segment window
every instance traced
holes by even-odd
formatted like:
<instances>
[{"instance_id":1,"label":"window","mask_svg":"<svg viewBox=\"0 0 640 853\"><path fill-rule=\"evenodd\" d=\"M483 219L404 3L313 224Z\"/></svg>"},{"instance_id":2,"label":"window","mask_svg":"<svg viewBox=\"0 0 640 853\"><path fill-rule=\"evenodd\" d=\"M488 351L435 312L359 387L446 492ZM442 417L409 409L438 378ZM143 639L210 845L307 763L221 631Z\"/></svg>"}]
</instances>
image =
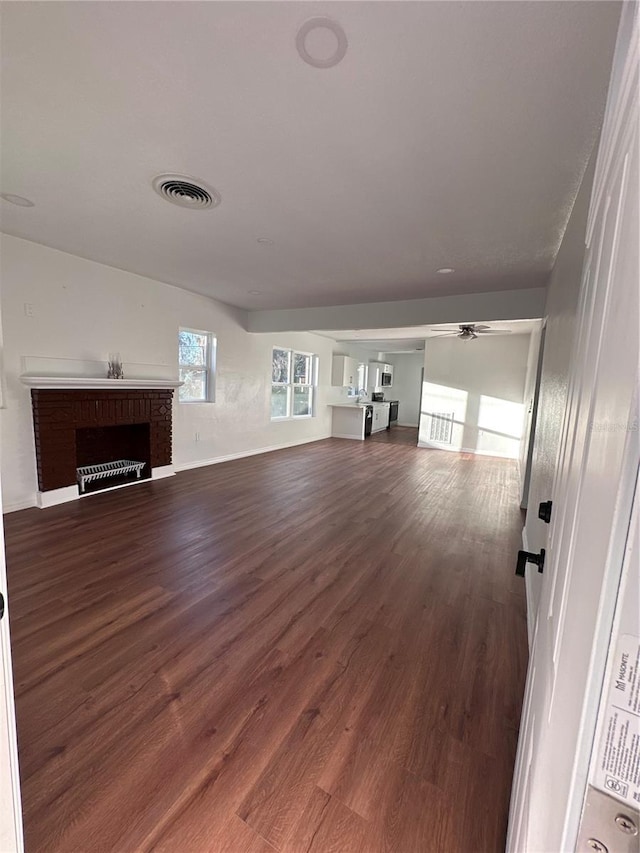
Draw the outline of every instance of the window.
<instances>
[{"instance_id":1,"label":"window","mask_svg":"<svg viewBox=\"0 0 640 853\"><path fill-rule=\"evenodd\" d=\"M181 328L179 332L178 344L179 378L183 384L179 389L179 402L213 402L215 397L215 372L216 338L212 333Z\"/></svg>"},{"instance_id":2,"label":"window","mask_svg":"<svg viewBox=\"0 0 640 853\"><path fill-rule=\"evenodd\" d=\"M359 397L367 393L368 365L364 363L359 363L357 371L356 385L348 388L347 393L347 397Z\"/></svg>"},{"instance_id":3,"label":"window","mask_svg":"<svg viewBox=\"0 0 640 853\"><path fill-rule=\"evenodd\" d=\"M314 417L315 387L317 383L317 355L309 354L281 348L274 348L272 352L272 374L271 419Z\"/></svg>"}]
</instances>

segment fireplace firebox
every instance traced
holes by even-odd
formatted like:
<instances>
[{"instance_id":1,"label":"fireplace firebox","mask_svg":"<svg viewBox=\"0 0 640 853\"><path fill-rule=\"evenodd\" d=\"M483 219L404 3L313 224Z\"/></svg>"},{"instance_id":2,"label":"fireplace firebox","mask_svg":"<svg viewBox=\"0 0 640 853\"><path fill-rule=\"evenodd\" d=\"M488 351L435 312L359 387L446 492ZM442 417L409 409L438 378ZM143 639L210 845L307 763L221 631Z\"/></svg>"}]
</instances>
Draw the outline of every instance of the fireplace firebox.
<instances>
[{"instance_id":1,"label":"fireplace firebox","mask_svg":"<svg viewBox=\"0 0 640 853\"><path fill-rule=\"evenodd\" d=\"M150 458L150 423L143 423L81 428L75 430L77 477L81 493L102 490L106 488L142 479L147 479L151 477Z\"/></svg>"}]
</instances>

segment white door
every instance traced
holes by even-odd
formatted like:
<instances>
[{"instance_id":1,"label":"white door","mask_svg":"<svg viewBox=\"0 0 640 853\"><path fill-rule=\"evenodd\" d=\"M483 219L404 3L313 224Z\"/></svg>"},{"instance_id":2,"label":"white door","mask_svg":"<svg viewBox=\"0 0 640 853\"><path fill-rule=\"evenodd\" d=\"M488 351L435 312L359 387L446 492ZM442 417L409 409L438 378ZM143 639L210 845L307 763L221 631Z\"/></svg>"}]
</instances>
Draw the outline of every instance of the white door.
<instances>
[{"instance_id":1,"label":"white door","mask_svg":"<svg viewBox=\"0 0 640 853\"><path fill-rule=\"evenodd\" d=\"M587 851L601 849L614 853L619 850L640 851L638 836L628 832L630 826L621 825L621 816L638 824L640 813L640 777L638 773L638 757L640 753L640 717L638 713L638 660L640 656L640 510L640 481L636 485L633 512L614 621L614 628L608 656L606 679L598 715L598 731L592 755L587 793L580 826L578 849Z\"/></svg>"},{"instance_id":2,"label":"white door","mask_svg":"<svg viewBox=\"0 0 640 853\"><path fill-rule=\"evenodd\" d=\"M638 105L638 8L634 2L624 5L590 209L577 334L572 358L571 377L553 493L553 517L527 682L512 799L507 849L513 853L574 850L594 733L640 455L638 435Z\"/></svg>"},{"instance_id":3,"label":"white door","mask_svg":"<svg viewBox=\"0 0 640 853\"><path fill-rule=\"evenodd\" d=\"M22 829L16 733L7 604L7 593L3 526L0 522L0 594L4 603L4 614L0 622L0 849L1 853L14 853L23 849Z\"/></svg>"}]
</instances>

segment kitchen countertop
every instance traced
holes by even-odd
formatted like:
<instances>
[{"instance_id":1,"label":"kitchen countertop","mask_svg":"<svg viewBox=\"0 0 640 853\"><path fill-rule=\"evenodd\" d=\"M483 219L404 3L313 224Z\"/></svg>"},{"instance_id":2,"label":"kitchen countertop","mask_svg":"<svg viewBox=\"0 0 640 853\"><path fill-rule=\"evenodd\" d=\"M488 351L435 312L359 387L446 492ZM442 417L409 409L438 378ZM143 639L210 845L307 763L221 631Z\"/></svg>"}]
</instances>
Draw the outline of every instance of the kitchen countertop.
<instances>
[{"instance_id":1,"label":"kitchen countertop","mask_svg":"<svg viewBox=\"0 0 640 853\"><path fill-rule=\"evenodd\" d=\"M384 405L392 403L397 403L400 401L394 400L387 400L383 401L370 401L358 403L335 403L327 404L331 407L338 408L347 408L351 409L362 408L369 405Z\"/></svg>"}]
</instances>

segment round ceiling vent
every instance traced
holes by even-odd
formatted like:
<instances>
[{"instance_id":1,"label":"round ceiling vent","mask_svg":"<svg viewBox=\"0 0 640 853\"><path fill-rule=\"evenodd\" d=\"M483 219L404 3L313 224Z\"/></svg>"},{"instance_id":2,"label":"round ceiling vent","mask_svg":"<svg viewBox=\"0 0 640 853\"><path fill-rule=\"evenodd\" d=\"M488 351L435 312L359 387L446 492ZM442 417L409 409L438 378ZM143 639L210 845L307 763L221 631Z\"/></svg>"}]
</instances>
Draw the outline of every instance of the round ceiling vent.
<instances>
[{"instance_id":1,"label":"round ceiling vent","mask_svg":"<svg viewBox=\"0 0 640 853\"><path fill-rule=\"evenodd\" d=\"M345 32L337 22L327 17L315 17L306 21L300 28L296 37L296 47L301 58L308 64L314 67L323 69L330 68L338 64L345 56L348 44Z\"/></svg>"},{"instance_id":2,"label":"round ceiling vent","mask_svg":"<svg viewBox=\"0 0 640 853\"><path fill-rule=\"evenodd\" d=\"M215 189L208 187L202 182L187 176L175 174L163 174L156 177L152 183L154 189L162 197L173 204L190 209L201 210L216 207L221 203L221 197Z\"/></svg>"}]
</instances>

